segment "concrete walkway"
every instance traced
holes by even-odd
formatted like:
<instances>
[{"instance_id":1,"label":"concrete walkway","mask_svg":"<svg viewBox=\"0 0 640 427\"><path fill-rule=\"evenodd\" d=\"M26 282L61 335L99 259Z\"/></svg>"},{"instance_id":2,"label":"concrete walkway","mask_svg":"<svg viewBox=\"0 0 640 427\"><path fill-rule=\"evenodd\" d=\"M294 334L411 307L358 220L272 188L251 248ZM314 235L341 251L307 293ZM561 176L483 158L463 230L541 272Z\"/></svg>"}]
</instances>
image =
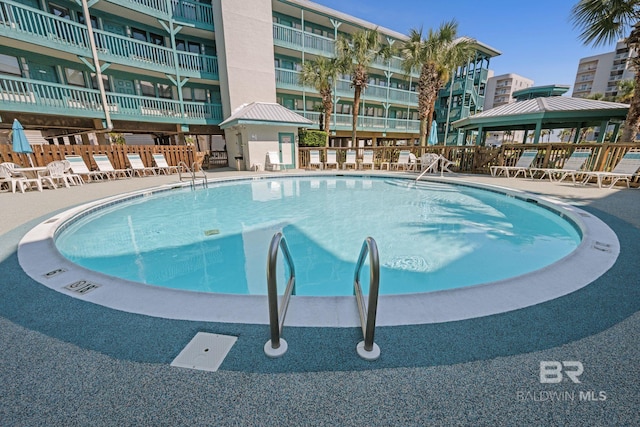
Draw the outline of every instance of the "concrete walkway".
<instances>
[{"instance_id":1,"label":"concrete walkway","mask_svg":"<svg viewBox=\"0 0 640 427\"><path fill-rule=\"evenodd\" d=\"M114 194L176 182L177 175L102 182L79 187L21 194L0 193L0 419L3 426L143 425L164 426L195 425L285 426L318 425L416 426L433 425L640 425L640 364L637 357L640 346L640 190L611 190L527 180L473 176L456 177L553 196L578 205L605 221L618 235L622 251L615 266L591 285L565 297L529 308L473 320L431 325L380 328L375 337L384 354L377 362L365 362L355 356L355 344L360 333L358 329L288 328L287 341L296 343L282 359L270 360L261 352L269 330L263 326L174 321L124 313L65 297L34 282L20 270L15 252L17 243L29 228L61 209ZM238 341L218 372L212 373L169 367L170 362L199 330L237 336ZM583 371L575 384L566 374L562 383L540 382L540 362L581 362ZM252 173L217 171L211 177ZM577 364L568 364L564 371L570 373Z\"/></svg>"}]
</instances>

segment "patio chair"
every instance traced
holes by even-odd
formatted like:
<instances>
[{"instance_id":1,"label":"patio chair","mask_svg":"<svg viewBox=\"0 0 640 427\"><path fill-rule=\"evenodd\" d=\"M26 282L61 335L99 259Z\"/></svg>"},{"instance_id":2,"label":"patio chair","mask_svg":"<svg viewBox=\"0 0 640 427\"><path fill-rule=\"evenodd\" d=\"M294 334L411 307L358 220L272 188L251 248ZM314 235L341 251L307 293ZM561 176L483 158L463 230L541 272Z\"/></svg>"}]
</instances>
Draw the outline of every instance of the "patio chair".
<instances>
[{"instance_id":1,"label":"patio chair","mask_svg":"<svg viewBox=\"0 0 640 427\"><path fill-rule=\"evenodd\" d=\"M65 164L61 161L54 161L46 164L46 175L43 175L42 178L48 178L53 185L63 185L67 188L69 188L71 182L73 186L73 178L69 175L65 173Z\"/></svg>"},{"instance_id":2,"label":"patio chair","mask_svg":"<svg viewBox=\"0 0 640 427\"><path fill-rule=\"evenodd\" d=\"M375 170L374 159L374 151L372 150L364 150L363 153L363 158L361 164L361 168L365 170L367 166L371 166L371 170Z\"/></svg>"},{"instance_id":3,"label":"patio chair","mask_svg":"<svg viewBox=\"0 0 640 427\"><path fill-rule=\"evenodd\" d=\"M346 159L342 166L343 169L347 169L349 167L353 167L354 171L357 167L356 151L352 150L348 150L346 153Z\"/></svg>"},{"instance_id":4,"label":"patio chair","mask_svg":"<svg viewBox=\"0 0 640 427\"><path fill-rule=\"evenodd\" d=\"M20 189L21 193L24 193L25 188L29 188L35 185L39 191L42 191L42 184L40 178L29 178L21 175L17 175L13 174L9 167L4 164L0 164L0 184L7 184L13 193L15 193L17 187Z\"/></svg>"},{"instance_id":5,"label":"patio chair","mask_svg":"<svg viewBox=\"0 0 640 427\"><path fill-rule=\"evenodd\" d=\"M335 169L338 169L337 155L336 150L327 150L326 155L325 169L329 169L331 167L335 167Z\"/></svg>"},{"instance_id":6,"label":"patio chair","mask_svg":"<svg viewBox=\"0 0 640 427\"><path fill-rule=\"evenodd\" d=\"M581 170L590 156L592 151L591 149L576 149L564 163L562 168L530 168L529 172L532 179L539 173L543 174L538 178L541 179L548 175L550 181L554 181L554 176L559 176L558 182L562 181L570 175L575 185L576 179L576 175L584 173Z\"/></svg>"},{"instance_id":7,"label":"patio chair","mask_svg":"<svg viewBox=\"0 0 640 427\"><path fill-rule=\"evenodd\" d=\"M535 159L537 155L538 149L530 149L522 151L523 152L514 166L490 166L491 176L499 176L502 171L506 177L510 177L510 172L513 171L515 172L513 177L517 177L518 174L522 173L526 177L528 171L531 165Z\"/></svg>"},{"instance_id":8,"label":"patio chair","mask_svg":"<svg viewBox=\"0 0 640 427\"><path fill-rule=\"evenodd\" d=\"M265 170L278 171L282 171L285 164L280 162L279 153L275 151L270 151L266 153Z\"/></svg>"},{"instance_id":9,"label":"patio chair","mask_svg":"<svg viewBox=\"0 0 640 427\"><path fill-rule=\"evenodd\" d=\"M320 169L322 170L324 166L324 165L320 158L320 151L318 150L310 150L309 153L310 158L309 163L309 167L316 166Z\"/></svg>"},{"instance_id":10,"label":"patio chair","mask_svg":"<svg viewBox=\"0 0 640 427\"><path fill-rule=\"evenodd\" d=\"M154 162L159 173L163 173L166 175L174 173L178 173L178 167L169 165L166 160L164 154L160 153L153 153L152 156Z\"/></svg>"},{"instance_id":11,"label":"patio chair","mask_svg":"<svg viewBox=\"0 0 640 427\"><path fill-rule=\"evenodd\" d=\"M93 154L92 156L100 172L103 172L107 179L115 179L119 176L126 178L131 178L131 171L128 169L114 169L114 168L108 156L100 154Z\"/></svg>"},{"instance_id":12,"label":"patio chair","mask_svg":"<svg viewBox=\"0 0 640 427\"><path fill-rule=\"evenodd\" d=\"M420 168L421 172L425 172L434 173L438 172L438 169L440 161L440 155L433 153L423 153L420 158Z\"/></svg>"},{"instance_id":13,"label":"patio chair","mask_svg":"<svg viewBox=\"0 0 640 427\"><path fill-rule=\"evenodd\" d=\"M397 161L391 163L391 169L400 170L401 167L403 170L412 170L415 165L415 161L411 163L411 152L408 150L401 150ZM415 159L415 154L414 157Z\"/></svg>"},{"instance_id":14,"label":"patio chair","mask_svg":"<svg viewBox=\"0 0 640 427\"><path fill-rule=\"evenodd\" d=\"M137 153L127 153L127 159L131 167L131 170L140 177L147 176L148 173L151 173L153 175L157 175L156 170L157 168L153 167L149 167L145 166L139 154Z\"/></svg>"},{"instance_id":15,"label":"patio chair","mask_svg":"<svg viewBox=\"0 0 640 427\"><path fill-rule=\"evenodd\" d=\"M79 175L74 173L71 169L71 164L68 160L64 159L59 161L64 165L64 172L63 170L64 175L68 178L68 182L72 185L83 185L84 183L84 179Z\"/></svg>"},{"instance_id":16,"label":"patio chair","mask_svg":"<svg viewBox=\"0 0 640 427\"><path fill-rule=\"evenodd\" d=\"M69 162L71 173L82 176L87 176L88 180L91 181L95 179L103 179L105 175L103 172L97 171L93 171L88 168L82 156L76 155L66 155L65 159Z\"/></svg>"},{"instance_id":17,"label":"patio chair","mask_svg":"<svg viewBox=\"0 0 640 427\"><path fill-rule=\"evenodd\" d=\"M596 177L598 188L602 188L602 182L607 179L611 179L611 183L608 188L613 188L618 181L625 180L628 189L632 177L639 176L640 162L640 149L629 149L611 172L600 171L586 171L582 173L586 176L581 183L584 185L589 182L591 178Z\"/></svg>"}]
</instances>

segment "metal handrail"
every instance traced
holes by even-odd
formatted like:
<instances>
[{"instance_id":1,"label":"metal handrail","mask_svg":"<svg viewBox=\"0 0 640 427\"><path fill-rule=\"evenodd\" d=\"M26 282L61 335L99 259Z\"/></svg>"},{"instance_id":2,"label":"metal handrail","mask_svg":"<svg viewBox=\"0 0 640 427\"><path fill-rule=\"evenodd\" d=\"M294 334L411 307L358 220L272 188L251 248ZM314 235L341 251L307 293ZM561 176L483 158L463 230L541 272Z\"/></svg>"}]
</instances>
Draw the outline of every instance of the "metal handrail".
<instances>
[{"instance_id":1,"label":"metal handrail","mask_svg":"<svg viewBox=\"0 0 640 427\"><path fill-rule=\"evenodd\" d=\"M193 162L191 168L183 161L178 161L177 168L179 176L179 180L182 181L182 168L184 168L191 177L191 188L195 190L196 170L197 162ZM203 180L203 187L208 189L208 179L204 171L202 176Z\"/></svg>"},{"instance_id":2,"label":"metal handrail","mask_svg":"<svg viewBox=\"0 0 640 427\"><path fill-rule=\"evenodd\" d=\"M376 241L371 237L367 237L363 243L355 270L354 279L354 294L356 297L360 319L364 340L358 344L357 349L359 355L368 360L374 360L378 358L380 354L380 348L374 343L375 325L376 321L379 287L379 257ZM368 306L365 304L360 283L360 273L367 255L369 255L370 265L370 273L369 296Z\"/></svg>"},{"instance_id":3,"label":"metal handrail","mask_svg":"<svg viewBox=\"0 0 640 427\"><path fill-rule=\"evenodd\" d=\"M295 294L295 268L284 236L281 232L277 232L272 238L268 253L267 266L267 277L270 331L270 340L265 343L264 350L268 357L278 357L283 355L287 350L287 344L285 340L281 338L285 318L291 294ZM277 275L276 273L278 252L281 247L286 262L289 269L289 277L286 289L283 295L280 308L278 306L277 281Z\"/></svg>"}]
</instances>

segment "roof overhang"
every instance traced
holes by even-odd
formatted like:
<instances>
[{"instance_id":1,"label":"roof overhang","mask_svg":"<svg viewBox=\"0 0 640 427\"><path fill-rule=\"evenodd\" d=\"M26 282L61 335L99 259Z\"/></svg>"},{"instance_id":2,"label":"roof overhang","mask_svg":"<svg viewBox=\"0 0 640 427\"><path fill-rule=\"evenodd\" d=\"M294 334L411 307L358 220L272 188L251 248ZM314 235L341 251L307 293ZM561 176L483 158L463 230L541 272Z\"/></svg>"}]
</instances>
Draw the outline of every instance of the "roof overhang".
<instances>
[{"instance_id":1,"label":"roof overhang","mask_svg":"<svg viewBox=\"0 0 640 427\"><path fill-rule=\"evenodd\" d=\"M221 129L225 129L240 125L255 125L278 126L301 127L307 127L313 124L312 121L276 103L253 102L253 103L243 105L234 111L230 117L225 120L219 125Z\"/></svg>"}]
</instances>

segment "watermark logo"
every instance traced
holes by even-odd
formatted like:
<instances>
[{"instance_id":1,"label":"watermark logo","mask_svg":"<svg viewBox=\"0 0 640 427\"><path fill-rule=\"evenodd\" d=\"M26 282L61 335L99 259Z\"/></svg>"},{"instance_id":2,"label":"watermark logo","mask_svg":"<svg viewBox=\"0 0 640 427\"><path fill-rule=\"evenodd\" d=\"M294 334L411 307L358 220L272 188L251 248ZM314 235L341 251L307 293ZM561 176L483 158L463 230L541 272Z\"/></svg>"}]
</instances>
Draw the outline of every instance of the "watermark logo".
<instances>
[{"instance_id":1,"label":"watermark logo","mask_svg":"<svg viewBox=\"0 0 640 427\"><path fill-rule=\"evenodd\" d=\"M608 400L606 391L589 390L574 390L573 387L569 390L559 390L552 386L560 383L582 384L580 377L585 371L583 363L579 361L540 361L539 367L538 378L540 384L550 385L548 390L518 390L516 393L517 400L522 402L526 401L545 402L550 401L579 402L595 402Z\"/></svg>"},{"instance_id":2,"label":"watermark logo","mask_svg":"<svg viewBox=\"0 0 640 427\"><path fill-rule=\"evenodd\" d=\"M578 377L585 371L582 363L578 361L541 361L540 366L539 375L540 383L561 383L565 376L574 383L581 383Z\"/></svg>"}]
</instances>

